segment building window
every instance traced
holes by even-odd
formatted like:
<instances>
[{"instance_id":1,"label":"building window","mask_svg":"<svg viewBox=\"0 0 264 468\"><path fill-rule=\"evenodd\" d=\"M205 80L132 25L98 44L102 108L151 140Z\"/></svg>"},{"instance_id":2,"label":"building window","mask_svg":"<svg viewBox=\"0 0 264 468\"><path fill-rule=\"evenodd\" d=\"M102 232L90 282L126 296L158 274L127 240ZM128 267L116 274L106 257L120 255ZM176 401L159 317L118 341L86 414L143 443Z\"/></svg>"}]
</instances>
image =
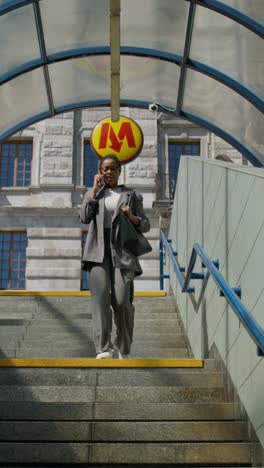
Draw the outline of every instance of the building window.
<instances>
[{"instance_id":1,"label":"building window","mask_svg":"<svg viewBox=\"0 0 264 468\"><path fill-rule=\"evenodd\" d=\"M86 271L82 270L81 271L81 290L89 290L88 279L88 274ZM83 231L82 234L82 253L83 253L87 237L87 231Z\"/></svg>"},{"instance_id":2,"label":"building window","mask_svg":"<svg viewBox=\"0 0 264 468\"><path fill-rule=\"evenodd\" d=\"M25 280L26 258L27 237L26 232L8 232L0 231L0 289L25 289Z\"/></svg>"},{"instance_id":3,"label":"building window","mask_svg":"<svg viewBox=\"0 0 264 468\"><path fill-rule=\"evenodd\" d=\"M87 187L92 187L93 185L93 181L94 177L98 172L98 165L99 159L93 151L91 146L90 141L85 141L84 144L84 171L83 184Z\"/></svg>"},{"instance_id":4,"label":"building window","mask_svg":"<svg viewBox=\"0 0 264 468\"><path fill-rule=\"evenodd\" d=\"M32 153L33 145L32 141L19 141L8 141L4 143L0 144L0 187L25 187L30 185L31 181L31 173Z\"/></svg>"},{"instance_id":5,"label":"building window","mask_svg":"<svg viewBox=\"0 0 264 468\"><path fill-rule=\"evenodd\" d=\"M200 141L191 141L170 141L168 150L169 164L169 185L170 197L173 198L175 190L180 160L181 155L188 156L200 156Z\"/></svg>"}]
</instances>

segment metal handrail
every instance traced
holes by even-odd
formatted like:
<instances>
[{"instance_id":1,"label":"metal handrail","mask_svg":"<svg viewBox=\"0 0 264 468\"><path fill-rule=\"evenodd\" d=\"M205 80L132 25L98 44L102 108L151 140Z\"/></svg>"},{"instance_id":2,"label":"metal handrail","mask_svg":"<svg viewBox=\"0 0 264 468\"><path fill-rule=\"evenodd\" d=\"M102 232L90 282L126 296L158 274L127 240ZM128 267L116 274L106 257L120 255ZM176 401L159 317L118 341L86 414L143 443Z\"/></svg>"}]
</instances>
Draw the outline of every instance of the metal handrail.
<instances>
[{"instance_id":1,"label":"metal handrail","mask_svg":"<svg viewBox=\"0 0 264 468\"><path fill-rule=\"evenodd\" d=\"M232 288L227 282L219 271L219 260L211 261L201 246L197 243L194 244L192 252L185 277L182 274L183 268L181 268L175 258L177 253L173 251L170 244L172 242L166 238L165 234L161 230L160 245L160 266L162 262L160 281L160 288L164 290L164 278L168 278L169 275L163 275L163 248L164 246L171 262L182 290L182 292L193 293L196 289L190 286L191 279L204 279L205 277L204 273L194 273L193 271L198 255L202 262L202 266L207 268L208 272L220 290L220 294L225 297L232 308L257 346L258 354L260 356L264 356L264 330L253 317L241 301L239 297L242 294L240 288Z\"/></svg>"}]
</instances>

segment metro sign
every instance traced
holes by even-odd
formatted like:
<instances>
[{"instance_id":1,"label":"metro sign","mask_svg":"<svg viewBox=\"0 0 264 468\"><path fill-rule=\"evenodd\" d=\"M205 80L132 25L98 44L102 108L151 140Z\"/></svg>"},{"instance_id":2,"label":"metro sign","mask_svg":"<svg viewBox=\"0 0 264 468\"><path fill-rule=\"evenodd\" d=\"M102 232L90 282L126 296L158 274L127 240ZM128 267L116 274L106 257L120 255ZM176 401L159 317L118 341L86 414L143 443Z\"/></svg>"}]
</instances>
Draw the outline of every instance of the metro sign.
<instances>
[{"instance_id":1,"label":"metro sign","mask_svg":"<svg viewBox=\"0 0 264 468\"><path fill-rule=\"evenodd\" d=\"M141 150L143 145L143 134L141 129L135 121L121 115L118 122L113 122L110 117L107 118L99 122L94 128L91 135L91 144L93 149L98 156L102 158L110 154L116 155L122 164L125 164L137 157Z\"/></svg>"}]
</instances>

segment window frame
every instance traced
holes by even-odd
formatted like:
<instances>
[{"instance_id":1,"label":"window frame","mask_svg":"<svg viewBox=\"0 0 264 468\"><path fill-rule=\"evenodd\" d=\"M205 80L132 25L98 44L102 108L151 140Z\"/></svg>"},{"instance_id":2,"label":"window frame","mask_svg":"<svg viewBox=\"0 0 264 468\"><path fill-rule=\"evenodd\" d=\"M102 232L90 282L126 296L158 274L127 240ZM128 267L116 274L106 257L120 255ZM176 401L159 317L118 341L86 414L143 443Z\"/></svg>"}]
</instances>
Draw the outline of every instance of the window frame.
<instances>
[{"instance_id":1,"label":"window frame","mask_svg":"<svg viewBox=\"0 0 264 468\"><path fill-rule=\"evenodd\" d=\"M0 143L0 176L2 173L2 146L5 144L15 144L16 146L16 154L14 164L14 168L13 185L10 186L6 185L1 185L1 181L0 184L0 189L8 189L12 188L21 189L27 188L32 185L32 179L33 173L32 175L33 161L33 155L34 143L33 138L27 137L17 137L13 139L8 139ZM30 143L32 147L31 157L30 172L30 180L28 185L17 185L18 175L18 170L17 172L18 165L19 149L19 145L22 144L28 144Z\"/></svg>"},{"instance_id":2,"label":"window frame","mask_svg":"<svg viewBox=\"0 0 264 468\"><path fill-rule=\"evenodd\" d=\"M166 184L166 189L169 199L173 199L177 183L178 172L180 160L181 156L190 156L201 157L201 139L196 137L186 138L181 138L169 137L167 141L167 158L166 165L167 169L164 177L168 177L168 180ZM182 145L183 148L189 145L199 145L199 154L195 155L188 155L183 153L177 158L178 162L177 167L177 172L171 172L170 167L170 145Z\"/></svg>"},{"instance_id":3,"label":"window frame","mask_svg":"<svg viewBox=\"0 0 264 468\"><path fill-rule=\"evenodd\" d=\"M9 262L8 281L7 288L2 288L0 284L0 290L26 290L27 287L26 283L27 279L26 277L27 259L26 252L28 244L27 230L23 229L15 229L9 228L11 229L0 229L0 234L10 234L10 247L9 251L10 253ZM13 247L14 243L14 235L17 234L25 234L26 236L25 260L25 276L24 280L25 282L25 286L23 287L12 287L12 272L14 271L13 264L14 251ZM2 271L0 267L0 282L2 278L1 273ZM1 249L0 252L4 252L6 251ZM19 269L18 271L24 271Z\"/></svg>"},{"instance_id":4,"label":"window frame","mask_svg":"<svg viewBox=\"0 0 264 468\"><path fill-rule=\"evenodd\" d=\"M85 181L86 171L86 145L88 145L89 144L91 149L92 149L91 142L90 138L84 138L83 143L83 155L82 174L82 185L88 188L90 188L93 186L91 185L86 185ZM99 162L100 162L98 156L92 151L92 152L98 163L97 167L97 171L94 175L98 172Z\"/></svg>"}]
</instances>

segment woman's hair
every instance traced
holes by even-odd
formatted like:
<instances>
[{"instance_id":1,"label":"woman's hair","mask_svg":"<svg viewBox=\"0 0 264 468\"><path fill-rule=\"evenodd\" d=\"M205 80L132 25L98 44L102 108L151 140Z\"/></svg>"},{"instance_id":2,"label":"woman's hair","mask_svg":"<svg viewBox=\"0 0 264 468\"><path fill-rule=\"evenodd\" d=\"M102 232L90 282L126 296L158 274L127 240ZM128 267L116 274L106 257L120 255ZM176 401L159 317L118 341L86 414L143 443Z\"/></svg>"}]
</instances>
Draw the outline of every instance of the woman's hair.
<instances>
[{"instance_id":1,"label":"woman's hair","mask_svg":"<svg viewBox=\"0 0 264 468\"><path fill-rule=\"evenodd\" d=\"M99 163L99 169L101 173L101 171L103 162L107 159L111 159L111 160L115 161L120 171L121 171L121 165L120 160L117 158L118 157L112 154L110 154L106 156L101 159Z\"/></svg>"}]
</instances>

